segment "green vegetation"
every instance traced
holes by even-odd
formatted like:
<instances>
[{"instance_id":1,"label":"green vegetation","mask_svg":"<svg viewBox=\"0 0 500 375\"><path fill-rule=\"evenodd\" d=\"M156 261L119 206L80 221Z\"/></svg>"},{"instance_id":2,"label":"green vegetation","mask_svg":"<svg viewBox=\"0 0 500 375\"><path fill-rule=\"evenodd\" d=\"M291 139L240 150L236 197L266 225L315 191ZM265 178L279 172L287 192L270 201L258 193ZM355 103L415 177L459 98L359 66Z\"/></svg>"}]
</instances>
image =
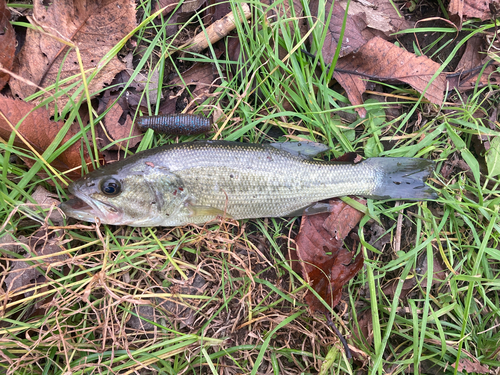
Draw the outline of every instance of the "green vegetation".
<instances>
[{"instance_id":1,"label":"green vegetation","mask_svg":"<svg viewBox=\"0 0 500 375\"><path fill-rule=\"evenodd\" d=\"M210 63L221 77L199 109L217 116L216 129L207 137L244 142L284 141L286 135L299 136L330 145L332 158L353 151L365 156L404 156L436 159L437 171L430 182L441 195L433 202L404 202L368 201L368 214L359 225L354 251L365 254L365 266L345 289L343 301L333 312L333 321L350 344L355 360L348 360L341 344L323 316L311 316L302 298L309 286L288 264L288 249L299 229L299 218L250 220L238 223L228 222L203 227L159 228L98 227L72 221L62 230L45 220L50 209L35 205L31 195L40 184L62 200L67 199L67 177L47 165L75 141L88 150L95 166L98 162L97 128L109 109L98 115L86 99L105 92L89 92L82 79L75 84L78 89L58 118L67 124L44 154L37 155L13 146L13 137L0 144L0 235L30 236L40 232L59 245L59 254L31 254L30 265L46 275L27 289L7 293L4 283L0 339L0 371L19 374L119 374L242 373L295 374L420 373L453 374L454 367L465 361L493 368L500 366L500 310L499 129L497 118L489 119L500 103L498 85L477 86L466 96L452 91L441 106L431 104L405 85L377 84L380 95L366 101L367 118L349 123L343 120L345 114L356 114L341 88L331 84L332 70L327 67L318 51L325 37L324 19L305 18L311 30L306 36L300 34L301 17L284 13L285 1L274 1L270 7L255 1L252 5L252 22L239 22L236 29L242 49L237 62L211 47L202 53L177 54L176 47L186 42L186 34L203 28L201 11L169 38L165 30L170 18L152 14L150 1L138 4L142 22L134 31L136 63L126 89L138 74L157 70L158 93L168 84L168 67L180 74L193 63ZM468 22L444 60L438 52L432 58L446 67L469 38L496 27L491 22ZM172 142L205 138L157 136L149 129L137 149L142 150ZM379 249L374 241L372 217L384 224L386 245ZM25 259L22 252L2 250L2 277L9 275L7 258ZM60 141L75 120L82 128L67 144ZM147 112L135 112L135 116L159 113L161 94L155 103L148 100ZM199 294L189 287L196 273L206 282ZM142 315L152 330L144 332L133 318ZM162 304L155 316L146 314L148 303ZM42 268L43 259L57 255L64 259ZM421 29L443 35L456 31L451 28ZM127 43L123 39L107 54L114 57ZM33 160L31 169L16 161L15 157ZM165 301L178 301L177 308L166 308ZM399 115L387 115L388 108L397 108ZM232 10L240 9L239 2L231 2ZM301 52L310 49L316 59ZM98 71L84 75L90 81ZM437 51L423 49L429 57Z\"/></svg>"}]
</instances>

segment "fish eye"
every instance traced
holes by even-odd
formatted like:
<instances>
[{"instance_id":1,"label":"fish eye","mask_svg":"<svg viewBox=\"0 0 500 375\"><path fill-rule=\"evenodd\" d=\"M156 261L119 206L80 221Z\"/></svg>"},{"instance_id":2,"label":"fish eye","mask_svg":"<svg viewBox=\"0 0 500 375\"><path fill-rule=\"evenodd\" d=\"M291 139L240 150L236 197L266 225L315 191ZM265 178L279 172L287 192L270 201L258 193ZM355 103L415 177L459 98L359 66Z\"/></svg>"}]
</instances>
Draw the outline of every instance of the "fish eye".
<instances>
[{"instance_id":1,"label":"fish eye","mask_svg":"<svg viewBox=\"0 0 500 375\"><path fill-rule=\"evenodd\" d=\"M100 189L104 195L112 197L117 196L121 191L121 186L120 182L113 178L108 178L110 179L103 180L100 185Z\"/></svg>"}]
</instances>

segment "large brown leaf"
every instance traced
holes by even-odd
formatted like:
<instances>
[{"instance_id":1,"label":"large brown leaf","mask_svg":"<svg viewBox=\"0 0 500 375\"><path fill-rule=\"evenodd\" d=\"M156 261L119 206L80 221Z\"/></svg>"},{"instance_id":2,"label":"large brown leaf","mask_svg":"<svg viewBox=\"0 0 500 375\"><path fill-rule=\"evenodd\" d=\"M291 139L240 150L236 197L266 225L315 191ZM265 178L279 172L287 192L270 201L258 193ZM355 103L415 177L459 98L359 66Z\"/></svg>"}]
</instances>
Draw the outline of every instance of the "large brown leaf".
<instances>
[{"instance_id":1,"label":"large brown leaf","mask_svg":"<svg viewBox=\"0 0 500 375\"><path fill-rule=\"evenodd\" d=\"M367 87L367 80L371 79L389 82L393 81L407 83L419 92L423 92L433 76L439 68L439 64L424 56L417 56L379 37L375 37L368 42L355 53L340 59L335 68L334 77L346 91L349 99L353 105L359 105L363 103L362 95ZM445 78L440 74L429 86L423 95L432 103L439 104L444 100ZM362 118L366 116L365 108L359 108L358 112Z\"/></svg>"},{"instance_id":2,"label":"large brown leaf","mask_svg":"<svg viewBox=\"0 0 500 375\"><path fill-rule=\"evenodd\" d=\"M301 271L304 278L319 295L332 307L336 306L340 300L343 286L363 267L363 258L360 253L353 261L353 253L343 248L343 241L348 234L357 224L364 214L339 200L331 200L332 213L321 214L303 217L299 233L296 239L296 258L301 262L293 262L296 272ZM305 298L311 312L326 312L325 306L317 299L313 293L308 292Z\"/></svg>"},{"instance_id":3,"label":"large brown leaf","mask_svg":"<svg viewBox=\"0 0 500 375\"><path fill-rule=\"evenodd\" d=\"M334 1L332 15L328 26L328 30L322 48L322 55L326 64L330 64L334 57L343 25L345 10L338 1ZM359 49L366 41L360 32L359 27L354 21L348 14L345 29L339 56L345 56ZM310 4L311 13L313 17L318 16L318 0L312 0ZM324 9L325 17L327 17L332 6L332 0L328 0Z\"/></svg>"},{"instance_id":4,"label":"large brown leaf","mask_svg":"<svg viewBox=\"0 0 500 375\"><path fill-rule=\"evenodd\" d=\"M14 127L26 114L30 113L19 126L16 131L41 155L49 146L64 125L62 121L57 122L51 121L49 112L43 108L39 108L33 111L34 105L23 101L4 97L0 95L0 112L4 115L0 116L0 137L7 141L14 129L4 120L3 116L5 116ZM80 143L74 143L50 164L62 172L81 166ZM66 135L63 139L62 143L66 142L80 130L78 125L74 124L70 128ZM29 150L28 146L17 136L14 141L15 146ZM81 175L80 170L76 170L66 175L72 179L78 179ZM87 162L89 161L88 154L84 152L85 158ZM30 164L30 159L26 159L26 163Z\"/></svg>"},{"instance_id":5,"label":"large brown leaf","mask_svg":"<svg viewBox=\"0 0 500 375\"><path fill-rule=\"evenodd\" d=\"M15 62L14 71L26 80L44 88L55 83L59 74L59 80L77 75L76 80L81 79L77 55L73 48L67 55L68 47L53 37L69 40L80 49L84 70L92 70L97 68L102 58L122 39L135 27L135 3L130 0L106 0L102 1L66 0L59 0L46 3L42 0L36 0L34 4L33 15L36 25L41 26L47 34L28 28L25 43ZM105 83L110 83L115 75L126 67L115 55L100 71L97 75L89 84L89 92L94 93L101 89ZM12 80L11 85L13 92L24 99L35 92L36 88L21 80ZM68 101L67 96L61 96L57 103L60 110ZM62 84L59 89L68 87Z\"/></svg>"},{"instance_id":6,"label":"large brown leaf","mask_svg":"<svg viewBox=\"0 0 500 375\"><path fill-rule=\"evenodd\" d=\"M9 21L10 19L10 13L6 6L5 0L0 0L0 66L8 71L12 69L15 54L16 42L15 33L13 28ZM0 91L10 79L9 74L0 71Z\"/></svg>"}]
</instances>

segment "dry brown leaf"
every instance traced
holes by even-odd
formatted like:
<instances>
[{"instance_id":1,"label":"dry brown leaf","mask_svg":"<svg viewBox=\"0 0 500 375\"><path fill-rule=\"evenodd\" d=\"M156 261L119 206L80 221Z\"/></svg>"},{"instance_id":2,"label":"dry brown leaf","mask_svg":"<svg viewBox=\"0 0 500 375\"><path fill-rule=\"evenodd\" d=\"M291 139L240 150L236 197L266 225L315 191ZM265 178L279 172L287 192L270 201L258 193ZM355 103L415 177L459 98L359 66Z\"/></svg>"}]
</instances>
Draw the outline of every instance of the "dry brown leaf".
<instances>
[{"instance_id":1,"label":"dry brown leaf","mask_svg":"<svg viewBox=\"0 0 500 375\"><path fill-rule=\"evenodd\" d=\"M43 275L35 267L39 267L45 270L54 263L58 262L62 262L67 259L67 254L59 254L54 256L50 256L39 260L33 261L33 266L26 262L12 259L10 262L10 269L8 274L5 279L5 284L8 291L18 291L26 288L33 283L36 283L39 275ZM34 256L46 256L61 252L63 250L59 244L60 239L57 235L57 231L49 235L44 228L37 231L31 237L27 238L20 236L13 243L22 244L26 246L18 245L19 248L25 251L29 248L31 252L26 252L25 258L28 259Z\"/></svg>"},{"instance_id":2,"label":"dry brown leaf","mask_svg":"<svg viewBox=\"0 0 500 375\"><path fill-rule=\"evenodd\" d=\"M458 372L461 373L465 372L469 373L486 374L491 374L490 370L487 366L481 365L480 361L476 358L471 359L463 358L459 360L458 368ZM453 363L451 367L455 368L455 363Z\"/></svg>"},{"instance_id":3,"label":"dry brown leaf","mask_svg":"<svg viewBox=\"0 0 500 375\"><path fill-rule=\"evenodd\" d=\"M36 151L41 154L49 147L64 124L62 121L57 122L51 121L49 112L43 108L39 108L33 111L34 105L23 101L4 97L0 95L0 112L15 126L26 114L30 113L17 128L18 132ZM80 152L80 143L78 142L72 145L57 157L51 164L57 169L62 172L75 168L80 167L82 163ZM0 138L8 140L12 132L12 127L0 115ZM73 124L63 139L63 144L81 130L77 124ZM68 173L66 176L72 179L78 179L81 175L81 171L78 169ZM26 144L17 136L14 141L15 146L29 150ZM84 156L87 163L91 160L88 155L84 150ZM26 162L30 165L31 159L27 159Z\"/></svg>"},{"instance_id":4,"label":"dry brown leaf","mask_svg":"<svg viewBox=\"0 0 500 375\"><path fill-rule=\"evenodd\" d=\"M113 105L114 101L110 100L108 103L109 112L105 115L104 124L107 133L99 139L99 146L104 147L110 143L116 141L122 140L108 149L116 150L124 148L128 145L129 148L135 147L142 139L142 133L134 126L132 129L132 119L128 111L125 111L122 107L120 102Z\"/></svg>"},{"instance_id":5,"label":"dry brown leaf","mask_svg":"<svg viewBox=\"0 0 500 375\"><path fill-rule=\"evenodd\" d=\"M154 8L154 12L155 12L162 8L166 8L162 11L162 15L166 15L175 9L175 8L179 2L178 0L157 0L159 1L155 2Z\"/></svg>"},{"instance_id":6,"label":"dry brown leaf","mask_svg":"<svg viewBox=\"0 0 500 375\"><path fill-rule=\"evenodd\" d=\"M414 24L398 14L392 3L388 0L374 0L364 1L354 0L356 1L351 1L348 10L348 14L353 17L355 16L360 17L365 23L368 28L382 32L386 38L394 39L394 36L390 35L402 30L412 28ZM338 3L345 9L348 0L342 0Z\"/></svg>"},{"instance_id":7,"label":"dry brown leaf","mask_svg":"<svg viewBox=\"0 0 500 375\"><path fill-rule=\"evenodd\" d=\"M47 4L40 0L34 2L33 17L35 25L42 27L47 34L42 33L34 29L28 28L25 43L15 62L14 71L26 80L44 88L55 83L60 73L60 80L76 75L76 80L81 80L80 71L77 55L74 49L67 53L69 47L52 37L69 40L80 49L84 70L94 70L109 51L135 27L135 2L131 0L108 0L100 1L66 0L54 1ZM89 84L89 90L91 94L95 93L103 87L105 83L110 83L115 75L126 67L115 55L100 71ZM36 88L18 79L10 81L13 93L24 99L35 92ZM56 99L60 111L68 101L68 95ZM58 86L58 90L65 88L68 84ZM69 95L76 90L72 89Z\"/></svg>"},{"instance_id":8,"label":"dry brown leaf","mask_svg":"<svg viewBox=\"0 0 500 375\"><path fill-rule=\"evenodd\" d=\"M10 11L6 8L6 4L5 0L0 0L0 47L0 67L7 70L11 70L13 65L15 55L16 43L15 31L9 21L10 19ZM9 74L0 71L0 91L6 84L10 78Z\"/></svg>"},{"instance_id":9,"label":"dry brown leaf","mask_svg":"<svg viewBox=\"0 0 500 375\"><path fill-rule=\"evenodd\" d=\"M357 316L358 325L354 325L353 334L360 340L364 339L370 346L373 342L373 331L372 310L366 310ZM359 330L357 329L359 324Z\"/></svg>"},{"instance_id":10,"label":"dry brown leaf","mask_svg":"<svg viewBox=\"0 0 500 375\"><path fill-rule=\"evenodd\" d=\"M328 27L328 31L322 46L322 55L326 64L330 64L332 61L335 54L343 25L345 10L338 1L335 1L333 7L332 15ZM339 55L340 57L345 56L359 49L366 41L361 33L359 27L348 14L342 44ZM310 4L311 13L314 18L318 15L318 0L312 0ZM324 11L327 16L329 14L332 4L332 0L328 0Z\"/></svg>"},{"instance_id":11,"label":"dry brown leaf","mask_svg":"<svg viewBox=\"0 0 500 375\"><path fill-rule=\"evenodd\" d=\"M134 311L137 315L131 315L127 323L127 326L137 331L151 331L155 329L155 325L145 320L148 320L157 323L164 317L163 311L180 323L180 328L192 325L195 319L196 309L199 305L201 301L198 299L190 299L187 295L200 295L205 291L209 284L198 272L196 274L180 284L174 284L167 288L155 287L155 292L161 294L173 294L168 298L152 298L152 305L136 305ZM184 295L180 298L176 295Z\"/></svg>"},{"instance_id":12,"label":"dry brown leaf","mask_svg":"<svg viewBox=\"0 0 500 375\"><path fill-rule=\"evenodd\" d=\"M449 9L450 14L454 15L458 15L461 25L462 17L464 16L468 18L479 18L484 21L493 17L490 10L490 5L497 2L493 0L450 0Z\"/></svg>"},{"instance_id":13,"label":"dry brown leaf","mask_svg":"<svg viewBox=\"0 0 500 375\"><path fill-rule=\"evenodd\" d=\"M200 104L206 100L214 82L214 76L213 65L208 63L195 63L193 66L179 76L177 76L171 80L170 84L176 86L180 86L182 90L177 93L177 96L180 96L187 86L195 86L190 88L191 95L190 102L194 102ZM161 114L167 114L166 112Z\"/></svg>"},{"instance_id":14,"label":"dry brown leaf","mask_svg":"<svg viewBox=\"0 0 500 375\"><path fill-rule=\"evenodd\" d=\"M40 184L32 195L32 198L40 205L45 209L49 209L48 214L50 219L54 225L59 226L63 225L63 218L60 212L56 208L60 203L60 201L54 198L52 194L42 186Z\"/></svg>"},{"instance_id":15,"label":"dry brown leaf","mask_svg":"<svg viewBox=\"0 0 500 375\"><path fill-rule=\"evenodd\" d=\"M295 271L301 271L304 278L311 286L332 308L336 306L340 300L342 292L342 286L350 280L363 267L363 258L360 253L354 260L352 253L343 248L343 243L345 237L357 224L364 214L339 200L330 200L332 208L331 213L308 216L303 216L299 233L296 239L296 258L301 262L293 262ZM317 312L326 312L324 305L309 291L304 298L312 313Z\"/></svg>"},{"instance_id":16,"label":"dry brown leaf","mask_svg":"<svg viewBox=\"0 0 500 375\"><path fill-rule=\"evenodd\" d=\"M432 77L439 68L439 64L424 56L417 56L379 37L375 37L360 48L358 52L342 58L338 62L335 68L334 77L346 91L349 99L354 106L363 104L362 94L366 91L368 79L383 81L397 81L407 83L419 92L423 92ZM431 84L424 95L431 103L439 104L444 100L445 78L440 74ZM364 108L356 109L362 118L366 116Z\"/></svg>"}]
</instances>

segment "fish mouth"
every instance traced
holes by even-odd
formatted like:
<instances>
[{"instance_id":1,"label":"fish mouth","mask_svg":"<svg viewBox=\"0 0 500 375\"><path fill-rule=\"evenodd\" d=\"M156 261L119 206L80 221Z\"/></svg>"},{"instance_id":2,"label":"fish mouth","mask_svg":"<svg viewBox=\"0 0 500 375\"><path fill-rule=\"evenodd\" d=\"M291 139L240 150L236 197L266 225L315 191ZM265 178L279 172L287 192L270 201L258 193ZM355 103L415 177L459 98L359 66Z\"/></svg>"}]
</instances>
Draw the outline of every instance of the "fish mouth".
<instances>
[{"instance_id":1,"label":"fish mouth","mask_svg":"<svg viewBox=\"0 0 500 375\"><path fill-rule=\"evenodd\" d=\"M103 202L96 199L84 196L80 196L75 192L70 190L70 192L74 194L75 196L67 201L61 203L60 207L67 216L81 220L91 222L96 222L96 218L103 224L113 224L118 225L123 215L118 209L108 203Z\"/></svg>"}]
</instances>

